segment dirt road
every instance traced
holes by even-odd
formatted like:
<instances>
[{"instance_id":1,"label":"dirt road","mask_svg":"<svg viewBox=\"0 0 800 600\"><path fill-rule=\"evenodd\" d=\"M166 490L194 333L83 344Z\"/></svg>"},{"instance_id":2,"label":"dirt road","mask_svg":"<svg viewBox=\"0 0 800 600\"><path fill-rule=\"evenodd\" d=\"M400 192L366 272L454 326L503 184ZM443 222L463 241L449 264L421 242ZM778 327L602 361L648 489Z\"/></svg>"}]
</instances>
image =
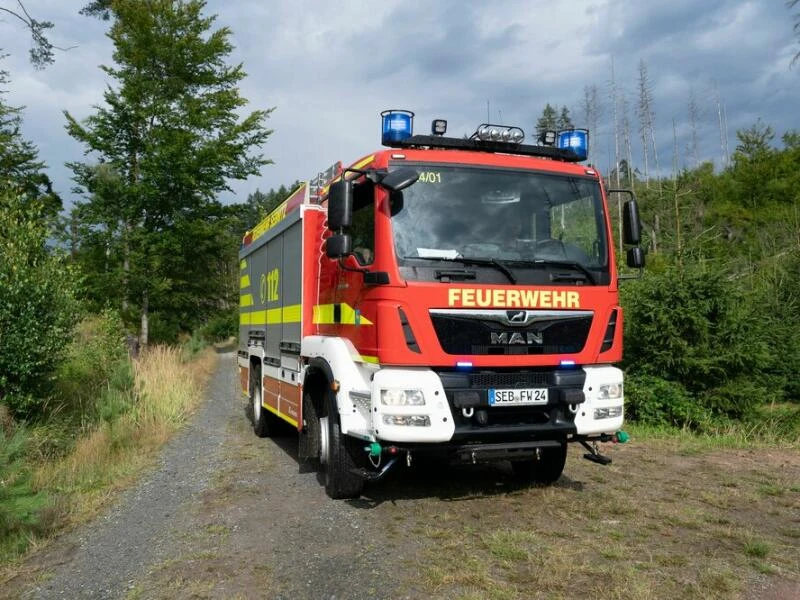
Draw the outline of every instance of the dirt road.
<instances>
[{"instance_id":1,"label":"dirt road","mask_svg":"<svg viewBox=\"0 0 800 600\"><path fill-rule=\"evenodd\" d=\"M104 516L55 542L30 560L22 575L0 592L0 597L49 598L270 598L278 599L527 598L623 597L628 598L783 598L800 593L800 456L797 451L694 452L662 444L642 443L612 448L615 463L606 469L580 459L580 452L572 448L564 476L552 488L528 488L515 483L507 466L401 469L354 501L330 501L316 473L302 470L297 460L296 437L257 439L246 420L235 376L235 354L223 354L206 401L186 428L165 448L159 465Z\"/></svg>"}]
</instances>

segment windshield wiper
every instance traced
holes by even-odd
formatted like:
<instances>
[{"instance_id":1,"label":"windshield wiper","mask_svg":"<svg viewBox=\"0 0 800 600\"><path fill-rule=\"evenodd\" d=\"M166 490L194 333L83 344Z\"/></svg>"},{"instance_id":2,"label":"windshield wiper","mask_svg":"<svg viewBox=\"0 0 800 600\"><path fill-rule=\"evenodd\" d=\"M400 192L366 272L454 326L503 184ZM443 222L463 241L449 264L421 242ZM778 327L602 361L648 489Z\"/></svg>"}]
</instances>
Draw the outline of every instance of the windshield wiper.
<instances>
[{"instance_id":1,"label":"windshield wiper","mask_svg":"<svg viewBox=\"0 0 800 600\"><path fill-rule=\"evenodd\" d=\"M542 265L562 267L575 269L585 275L586 277L592 285L597 285L594 274L578 261L561 260L539 259L534 259L533 263L537 265Z\"/></svg>"},{"instance_id":2,"label":"windshield wiper","mask_svg":"<svg viewBox=\"0 0 800 600\"><path fill-rule=\"evenodd\" d=\"M461 264L470 265L487 266L492 267L504 274L512 284L517 284L517 278L509 268L504 264L492 258L491 259L464 257L435 257L405 256L404 259L433 261L456 262Z\"/></svg>"}]
</instances>

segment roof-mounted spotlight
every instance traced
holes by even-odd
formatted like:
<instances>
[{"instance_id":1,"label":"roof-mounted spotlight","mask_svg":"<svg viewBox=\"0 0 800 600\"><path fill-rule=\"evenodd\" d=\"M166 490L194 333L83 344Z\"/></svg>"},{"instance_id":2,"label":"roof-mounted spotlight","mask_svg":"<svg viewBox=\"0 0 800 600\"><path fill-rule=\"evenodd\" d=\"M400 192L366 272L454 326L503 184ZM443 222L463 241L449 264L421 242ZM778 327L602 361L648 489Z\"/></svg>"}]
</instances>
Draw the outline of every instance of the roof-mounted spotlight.
<instances>
[{"instance_id":1,"label":"roof-mounted spotlight","mask_svg":"<svg viewBox=\"0 0 800 600\"><path fill-rule=\"evenodd\" d=\"M546 146L555 146L557 133L551 130L546 130L541 132L539 136L538 141L541 145Z\"/></svg>"},{"instance_id":2,"label":"roof-mounted spotlight","mask_svg":"<svg viewBox=\"0 0 800 600\"><path fill-rule=\"evenodd\" d=\"M443 119L433 119L431 126L431 131L433 135L441 136L445 134L447 129L447 121Z\"/></svg>"},{"instance_id":3,"label":"roof-mounted spotlight","mask_svg":"<svg viewBox=\"0 0 800 600\"><path fill-rule=\"evenodd\" d=\"M524 133L521 128L489 124L481 124L471 138L485 141L504 142L518 144L522 142L524 138Z\"/></svg>"}]
</instances>

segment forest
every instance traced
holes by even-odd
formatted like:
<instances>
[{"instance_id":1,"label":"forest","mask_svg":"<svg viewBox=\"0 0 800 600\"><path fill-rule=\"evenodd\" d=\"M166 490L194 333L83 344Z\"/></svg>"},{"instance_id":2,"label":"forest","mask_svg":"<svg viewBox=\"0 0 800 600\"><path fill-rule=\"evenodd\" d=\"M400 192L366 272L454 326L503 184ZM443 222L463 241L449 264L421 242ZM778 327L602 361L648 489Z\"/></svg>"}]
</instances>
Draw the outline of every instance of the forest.
<instances>
[{"instance_id":1,"label":"forest","mask_svg":"<svg viewBox=\"0 0 800 600\"><path fill-rule=\"evenodd\" d=\"M88 152L69 163L81 200L67 212L52 186L35 146L22 135L23 110L0 99L0 479L14 483L0 487L0 535L23 547L37 512L48 503L40 466L69 456L81 439L103 428L113 440L122 418L135 413L140 399L133 348L143 356L159 345L183 346L190 356L204 345L236 335L238 328L238 252L242 234L277 205L294 185L250 193L245 202L225 204L218 199L233 181L257 174L271 162L261 151L269 148L268 108L245 112L239 85L246 75L241 65L230 66L230 30L215 27L200 1L156 2L153 12L137 10L136 0L97 0L82 9L87 18L106 19L114 46L113 63L102 67L112 82L98 107L83 121L64 112L66 131ZM626 418L649 427L675 427L709 435L738 431L745 439L798 439L800 425L800 132L790 131L777 140L770 124L759 121L736 133L735 147L715 162L698 160L696 146L687 150L688 161L674 158L670 174L658 164L654 134L655 104L642 61L638 81L638 136L613 83L606 99L616 139L615 169L606 175L609 188L632 188L640 201L648 265L642 277L620 283L625 319ZM591 128L600 119L598 105L606 90L587 85L583 104L572 110L546 105L532 130L571 126L575 114ZM0 70L0 91L13 85L13 74ZM619 198L610 195L610 211L616 230Z\"/></svg>"}]
</instances>

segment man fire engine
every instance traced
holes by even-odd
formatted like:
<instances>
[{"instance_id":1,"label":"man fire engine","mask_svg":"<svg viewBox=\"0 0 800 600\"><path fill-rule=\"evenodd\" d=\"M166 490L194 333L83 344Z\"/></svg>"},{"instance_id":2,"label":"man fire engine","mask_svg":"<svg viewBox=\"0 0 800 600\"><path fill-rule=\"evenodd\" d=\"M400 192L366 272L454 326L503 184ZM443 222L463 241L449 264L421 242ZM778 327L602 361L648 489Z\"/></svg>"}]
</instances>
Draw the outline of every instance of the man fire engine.
<instances>
[{"instance_id":1,"label":"man fire engine","mask_svg":"<svg viewBox=\"0 0 800 600\"><path fill-rule=\"evenodd\" d=\"M468 139L445 137L446 121L434 120L431 135L413 135L413 112L384 111L382 142L388 149L371 154L343 169L340 163L297 189L245 237L240 254L241 296L239 363L242 389L249 397L255 434L269 436L280 418L298 429L300 459L320 462L327 492L332 499L359 496L366 481L380 479L398 460L407 463L433 449L458 462L510 461L516 475L541 484L556 481L563 470L569 441L584 445L587 458L605 464L611 460L598 451L597 442L623 440L623 374L614 364L622 357L622 315L606 190L597 169L579 164L586 159L588 131L543 132L536 145L525 145L521 128L483 125ZM626 203L623 217L628 266L642 268L637 204L633 198Z\"/></svg>"}]
</instances>

